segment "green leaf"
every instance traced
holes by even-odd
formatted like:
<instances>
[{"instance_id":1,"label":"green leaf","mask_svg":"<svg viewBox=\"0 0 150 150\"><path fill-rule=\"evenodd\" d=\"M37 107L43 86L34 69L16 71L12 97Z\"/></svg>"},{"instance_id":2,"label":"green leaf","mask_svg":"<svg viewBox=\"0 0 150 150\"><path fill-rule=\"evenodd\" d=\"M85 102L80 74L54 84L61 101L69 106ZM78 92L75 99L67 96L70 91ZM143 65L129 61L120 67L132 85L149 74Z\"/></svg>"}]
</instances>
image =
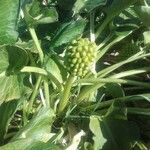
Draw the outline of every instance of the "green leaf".
<instances>
[{"instance_id":1,"label":"green leaf","mask_svg":"<svg viewBox=\"0 0 150 150\"><path fill-rule=\"evenodd\" d=\"M59 147L51 143L46 143L39 141L33 141L33 140L29 138L27 139L23 139L12 142L9 143L1 147L0 148L2 150L61 150Z\"/></svg>"},{"instance_id":2,"label":"green leaf","mask_svg":"<svg viewBox=\"0 0 150 150\"><path fill-rule=\"evenodd\" d=\"M7 69L8 73L9 71L14 72L19 71L22 67L26 65L28 61L28 57L27 52L22 49L18 47L7 46L5 47L7 51L7 56L9 61L9 65Z\"/></svg>"},{"instance_id":3,"label":"green leaf","mask_svg":"<svg viewBox=\"0 0 150 150\"><path fill-rule=\"evenodd\" d=\"M58 0L58 4L60 8L61 6L61 9L66 10L71 10L76 0Z\"/></svg>"},{"instance_id":4,"label":"green leaf","mask_svg":"<svg viewBox=\"0 0 150 150\"><path fill-rule=\"evenodd\" d=\"M113 97L115 98L120 97L126 96L125 95L125 94L123 90L119 84L110 83L105 85L106 89L105 87L106 94L107 93Z\"/></svg>"},{"instance_id":5,"label":"green leaf","mask_svg":"<svg viewBox=\"0 0 150 150\"><path fill-rule=\"evenodd\" d=\"M46 62L45 67L46 71L47 71L57 78L60 83L64 82L62 80L62 78L61 73L57 65L53 59L48 56L47 59L45 58L46 61L45 64Z\"/></svg>"},{"instance_id":6,"label":"green leaf","mask_svg":"<svg viewBox=\"0 0 150 150\"><path fill-rule=\"evenodd\" d=\"M137 6L135 7L134 8L134 9L137 14L146 26L150 26L150 18L149 20L150 16L150 7L148 6Z\"/></svg>"},{"instance_id":7,"label":"green leaf","mask_svg":"<svg viewBox=\"0 0 150 150\"><path fill-rule=\"evenodd\" d=\"M127 110L125 105L124 102L120 101L114 101L111 105L107 111L107 114L106 112L105 117L112 119L113 119L127 120Z\"/></svg>"},{"instance_id":8,"label":"green leaf","mask_svg":"<svg viewBox=\"0 0 150 150\"><path fill-rule=\"evenodd\" d=\"M129 0L121 0L123 1L117 0L113 0L111 4L110 2L110 5L106 8L106 12L108 16L106 17L111 18L112 18L118 14L123 10L133 4L139 0L131 0L133 1Z\"/></svg>"},{"instance_id":9,"label":"green leaf","mask_svg":"<svg viewBox=\"0 0 150 150\"><path fill-rule=\"evenodd\" d=\"M150 0L146 0L147 4L150 5Z\"/></svg>"},{"instance_id":10,"label":"green leaf","mask_svg":"<svg viewBox=\"0 0 150 150\"><path fill-rule=\"evenodd\" d=\"M150 44L150 38L149 34L150 36L150 31L146 31L143 33L144 39L144 44Z\"/></svg>"},{"instance_id":11,"label":"green leaf","mask_svg":"<svg viewBox=\"0 0 150 150\"><path fill-rule=\"evenodd\" d=\"M26 80L26 76L18 74L19 75L7 75L6 72L4 72L0 74L0 92L1 90L0 95L0 106L3 102L7 102L12 100L19 99L21 96L23 99L24 93L27 96L31 94L31 90L29 85L30 85L28 80Z\"/></svg>"},{"instance_id":12,"label":"green leaf","mask_svg":"<svg viewBox=\"0 0 150 150\"><path fill-rule=\"evenodd\" d=\"M52 82L54 82L60 89L61 83L63 83L63 81L61 73L59 68L53 59L48 56L46 56L45 59L45 69L48 73Z\"/></svg>"},{"instance_id":13,"label":"green leaf","mask_svg":"<svg viewBox=\"0 0 150 150\"><path fill-rule=\"evenodd\" d=\"M6 76L5 74L1 73L0 76L0 105L5 101L9 101L15 99L19 99L21 95L21 89L20 84L18 80L18 77L16 75L12 75Z\"/></svg>"},{"instance_id":14,"label":"green leaf","mask_svg":"<svg viewBox=\"0 0 150 150\"><path fill-rule=\"evenodd\" d=\"M11 141L13 141L24 138L32 138L32 142L34 140L40 141L44 141L44 142L48 140L49 140L49 136L51 128L51 126L54 120L55 116L54 111L49 108L42 108L30 121L27 125L20 130Z\"/></svg>"},{"instance_id":15,"label":"green leaf","mask_svg":"<svg viewBox=\"0 0 150 150\"><path fill-rule=\"evenodd\" d=\"M57 12L55 8L49 8L51 9L46 9L42 11L42 13L44 17L41 17L38 21L37 23L40 24L45 24L54 22L58 21L58 16Z\"/></svg>"},{"instance_id":16,"label":"green leaf","mask_svg":"<svg viewBox=\"0 0 150 150\"><path fill-rule=\"evenodd\" d=\"M112 3L108 4L104 11L105 11L106 15L106 17L104 21L97 30L96 33L96 37L98 37L108 24L112 19L122 11L127 8L131 5L140 0L131 0L133 1L129 0L120 0L122 1L118 0L113 0Z\"/></svg>"},{"instance_id":17,"label":"green leaf","mask_svg":"<svg viewBox=\"0 0 150 150\"><path fill-rule=\"evenodd\" d=\"M3 103L0 107L0 118L1 122L0 127L0 143L4 142L3 141L3 139L7 131L8 127L9 124L14 114L15 113L18 106L18 101L16 100L11 101L6 103Z\"/></svg>"},{"instance_id":18,"label":"green leaf","mask_svg":"<svg viewBox=\"0 0 150 150\"><path fill-rule=\"evenodd\" d=\"M105 45L101 46L101 43L98 47L99 49L100 47L100 49L98 53L97 60L99 60L107 51L108 53L108 49L109 51L111 47L125 38L131 34L132 34L135 29L135 28L130 30L124 26L122 30L119 32L118 29L121 27L117 27L117 29L116 31L112 31L110 35L108 37L108 41L103 44Z\"/></svg>"},{"instance_id":19,"label":"green leaf","mask_svg":"<svg viewBox=\"0 0 150 150\"><path fill-rule=\"evenodd\" d=\"M79 37L83 33L86 23L86 21L82 19L80 20L74 21L67 23L63 24L57 32L53 39L52 38L51 47L58 47L62 45L70 42L74 39Z\"/></svg>"},{"instance_id":20,"label":"green leaf","mask_svg":"<svg viewBox=\"0 0 150 150\"><path fill-rule=\"evenodd\" d=\"M48 141L50 138L50 132L52 124L54 120L55 115L53 111L51 109L47 108L42 108L30 121L29 123L20 130L19 131L13 138L9 143L1 147L0 148L2 150L13 150L11 149L18 150L28 150L29 148L31 149L36 147L36 149L38 145L39 147L39 143L44 142L44 143ZM49 147L51 145L50 143Z\"/></svg>"},{"instance_id":21,"label":"green leaf","mask_svg":"<svg viewBox=\"0 0 150 150\"><path fill-rule=\"evenodd\" d=\"M17 47L11 46L2 46L4 47L0 47L0 57L1 55L0 64L0 104L4 102L5 101L7 101L20 98L21 94L22 84L22 80L19 75L15 74L25 65L27 65L26 64L28 60L27 53L23 50Z\"/></svg>"},{"instance_id":22,"label":"green leaf","mask_svg":"<svg viewBox=\"0 0 150 150\"><path fill-rule=\"evenodd\" d=\"M37 49L33 40L28 40L30 41L19 41L15 44L16 46L21 48L32 52L33 53L38 53ZM40 40L39 43L41 44Z\"/></svg>"},{"instance_id":23,"label":"green leaf","mask_svg":"<svg viewBox=\"0 0 150 150\"><path fill-rule=\"evenodd\" d=\"M95 116L91 116L90 119L90 124L89 125L90 129L94 135L93 137L94 145L94 150L102 149L104 144L108 141L107 140L103 135L101 131L100 133L101 130L99 122L99 119Z\"/></svg>"},{"instance_id":24,"label":"green leaf","mask_svg":"<svg viewBox=\"0 0 150 150\"><path fill-rule=\"evenodd\" d=\"M62 150L60 148L52 143L48 142L47 143L41 142L37 142L33 144L26 148L28 150Z\"/></svg>"},{"instance_id":25,"label":"green leaf","mask_svg":"<svg viewBox=\"0 0 150 150\"><path fill-rule=\"evenodd\" d=\"M7 50L5 48L7 47L0 47L0 59L1 57L0 62L0 73L1 73L7 69L9 65L9 62Z\"/></svg>"},{"instance_id":26,"label":"green leaf","mask_svg":"<svg viewBox=\"0 0 150 150\"><path fill-rule=\"evenodd\" d=\"M22 49L18 47L10 46L2 46L4 47L0 47L0 57L1 55L0 64L0 73L2 73L2 72L7 70L8 73L18 71L24 66L26 65L28 61L28 57L27 52Z\"/></svg>"},{"instance_id":27,"label":"green leaf","mask_svg":"<svg viewBox=\"0 0 150 150\"><path fill-rule=\"evenodd\" d=\"M58 15L56 9L53 7L47 7L41 4L43 3L37 0L35 0L30 4L26 4L25 9L25 18L29 26L30 25L44 24L53 23L51 22L56 22L58 19Z\"/></svg>"},{"instance_id":28,"label":"green leaf","mask_svg":"<svg viewBox=\"0 0 150 150\"><path fill-rule=\"evenodd\" d=\"M0 147L1 150L27 150L27 147L33 143L35 141L31 141L33 140L29 138L27 139L23 139L12 142L9 142L9 143L5 145Z\"/></svg>"},{"instance_id":29,"label":"green leaf","mask_svg":"<svg viewBox=\"0 0 150 150\"><path fill-rule=\"evenodd\" d=\"M119 120L115 119L105 118L102 119L97 116L91 116L90 119L90 128L91 130L94 135L93 139L94 141L94 149L101 149L106 150L111 149L120 150L120 149L124 150L131 149L132 144L134 144L138 139L139 141L139 130L135 123L124 120Z\"/></svg>"},{"instance_id":30,"label":"green leaf","mask_svg":"<svg viewBox=\"0 0 150 150\"><path fill-rule=\"evenodd\" d=\"M102 6L106 4L106 0L91 0L93 1L89 0L77 0L75 4L74 5L73 11L76 13L78 13L83 10L86 10L88 12L92 11L93 9L99 6Z\"/></svg>"},{"instance_id":31,"label":"green leaf","mask_svg":"<svg viewBox=\"0 0 150 150\"><path fill-rule=\"evenodd\" d=\"M18 35L17 30L16 32L16 27L17 19L19 11L19 0L0 0L0 42L1 46L3 44L12 44L16 42Z\"/></svg>"}]
</instances>

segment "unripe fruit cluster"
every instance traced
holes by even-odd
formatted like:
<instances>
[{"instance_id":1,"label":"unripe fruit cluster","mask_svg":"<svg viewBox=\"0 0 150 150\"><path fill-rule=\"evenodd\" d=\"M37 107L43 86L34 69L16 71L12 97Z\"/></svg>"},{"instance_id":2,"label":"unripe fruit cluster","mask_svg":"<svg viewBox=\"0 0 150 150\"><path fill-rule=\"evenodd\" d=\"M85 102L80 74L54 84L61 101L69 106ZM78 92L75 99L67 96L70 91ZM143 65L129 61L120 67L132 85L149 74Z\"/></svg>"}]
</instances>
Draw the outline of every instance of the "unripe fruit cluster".
<instances>
[{"instance_id":1,"label":"unripe fruit cluster","mask_svg":"<svg viewBox=\"0 0 150 150\"><path fill-rule=\"evenodd\" d=\"M84 77L88 72L95 59L97 54L97 50L96 49L97 47L95 43L90 41L86 38L81 38L77 40L73 40L70 46L69 45L66 51L65 58L65 64L68 70L72 75L80 77Z\"/></svg>"}]
</instances>

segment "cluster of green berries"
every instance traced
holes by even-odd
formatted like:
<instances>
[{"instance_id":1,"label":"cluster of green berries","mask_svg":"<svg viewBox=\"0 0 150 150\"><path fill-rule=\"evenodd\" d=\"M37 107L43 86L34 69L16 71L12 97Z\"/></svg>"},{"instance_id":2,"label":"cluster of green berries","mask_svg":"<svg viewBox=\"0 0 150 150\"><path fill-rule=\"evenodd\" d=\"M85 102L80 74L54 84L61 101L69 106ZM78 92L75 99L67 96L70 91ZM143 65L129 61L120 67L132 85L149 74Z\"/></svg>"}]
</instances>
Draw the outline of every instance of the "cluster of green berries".
<instances>
[{"instance_id":1,"label":"cluster of green berries","mask_svg":"<svg viewBox=\"0 0 150 150\"><path fill-rule=\"evenodd\" d=\"M96 46L95 42L90 42L88 38L79 38L81 39L73 40L72 42L68 47L66 50L65 59L65 64L68 70L72 75L80 77L84 77L89 71L92 64L93 64L97 54L97 49L96 51L97 46Z\"/></svg>"}]
</instances>

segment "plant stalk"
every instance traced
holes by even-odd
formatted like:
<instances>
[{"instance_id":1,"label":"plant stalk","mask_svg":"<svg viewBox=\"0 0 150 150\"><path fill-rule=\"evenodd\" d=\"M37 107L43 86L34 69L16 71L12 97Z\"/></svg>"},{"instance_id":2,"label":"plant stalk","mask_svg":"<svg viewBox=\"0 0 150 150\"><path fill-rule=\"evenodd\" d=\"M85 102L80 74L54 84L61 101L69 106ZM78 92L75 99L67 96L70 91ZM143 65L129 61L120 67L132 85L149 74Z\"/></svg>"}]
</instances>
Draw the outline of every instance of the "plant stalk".
<instances>
[{"instance_id":1,"label":"plant stalk","mask_svg":"<svg viewBox=\"0 0 150 150\"><path fill-rule=\"evenodd\" d=\"M30 27L29 26L29 31L33 40L38 51L41 63L42 64L44 59L44 55L38 40L36 33L34 28Z\"/></svg>"},{"instance_id":2,"label":"plant stalk","mask_svg":"<svg viewBox=\"0 0 150 150\"><path fill-rule=\"evenodd\" d=\"M95 12L96 11L90 13L90 40L93 42L95 42L95 38L94 29L94 20Z\"/></svg>"},{"instance_id":3,"label":"plant stalk","mask_svg":"<svg viewBox=\"0 0 150 150\"><path fill-rule=\"evenodd\" d=\"M44 87L45 91L44 89L45 94L46 106L50 107L51 105L49 95L49 87L48 80L45 76L44 81Z\"/></svg>"},{"instance_id":4,"label":"plant stalk","mask_svg":"<svg viewBox=\"0 0 150 150\"><path fill-rule=\"evenodd\" d=\"M29 101L28 112L27 110L27 114L28 116L32 108L33 104L34 101L37 95L40 84L42 80L42 76L40 75L39 75L36 83L34 87L34 88L33 92Z\"/></svg>"},{"instance_id":5,"label":"plant stalk","mask_svg":"<svg viewBox=\"0 0 150 150\"><path fill-rule=\"evenodd\" d=\"M41 63L42 65L44 60L44 55L38 40L36 33L34 28L30 27L29 26L29 31L35 44L38 51ZM33 102L36 96L36 93L34 93L36 91L37 92L39 86L42 79L42 75L39 75L36 86L35 85L35 89L33 93L31 99L31 103L29 104L29 109L31 109L30 107L33 107L30 105L33 105ZM48 83L46 77L45 78L44 83L45 97L47 106L49 106L49 92ZM41 71L45 71L43 70L41 69Z\"/></svg>"},{"instance_id":6,"label":"plant stalk","mask_svg":"<svg viewBox=\"0 0 150 150\"><path fill-rule=\"evenodd\" d=\"M60 99L60 103L58 109L58 113L61 113L66 107L69 101L70 91L75 78L74 76L70 75L68 78L64 87L64 91L63 91Z\"/></svg>"}]
</instances>

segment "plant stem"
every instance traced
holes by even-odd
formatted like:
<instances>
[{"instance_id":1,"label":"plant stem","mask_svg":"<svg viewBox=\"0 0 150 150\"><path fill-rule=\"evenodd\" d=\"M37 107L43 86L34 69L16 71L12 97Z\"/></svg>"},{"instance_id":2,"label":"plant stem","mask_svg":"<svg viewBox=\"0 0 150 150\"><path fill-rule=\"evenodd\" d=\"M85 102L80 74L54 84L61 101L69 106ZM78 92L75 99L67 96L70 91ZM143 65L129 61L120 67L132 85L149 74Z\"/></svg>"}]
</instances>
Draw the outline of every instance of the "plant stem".
<instances>
[{"instance_id":1,"label":"plant stem","mask_svg":"<svg viewBox=\"0 0 150 150\"><path fill-rule=\"evenodd\" d=\"M109 22L110 20L110 18L106 18L99 28L97 29L96 34L96 38L98 38L98 37L102 32L105 28Z\"/></svg>"},{"instance_id":2,"label":"plant stem","mask_svg":"<svg viewBox=\"0 0 150 150\"><path fill-rule=\"evenodd\" d=\"M146 146L140 141L139 142L138 141L136 145L139 147L139 150L148 150Z\"/></svg>"},{"instance_id":3,"label":"plant stem","mask_svg":"<svg viewBox=\"0 0 150 150\"><path fill-rule=\"evenodd\" d=\"M34 28L30 27L29 26L29 30L33 40L35 44L38 51L41 63L42 65L44 60L44 55L38 40L36 33ZM39 75L37 82L35 86L35 89L33 93L31 98L31 102L29 104L29 109L31 109L33 104L34 99L35 99L38 88L42 79L42 75ZM47 77L45 77L44 84L45 98L46 102L45 102L48 107L50 106L49 101L49 90ZM40 69L41 73L45 73L47 76L47 72L43 69L39 68L39 71ZM31 69L31 68L25 68L27 69ZM35 68L32 68L32 70L33 69Z\"/></svg>"},{"instance_id":4,"label":"plant stem","mask_svg":"<svg viewBox=\"0 0 150 150\"><path fill-rule=\"evenodd\" d=\"M49 87L48 80L45 76L44 81L44 83L45 95L46 104L49 108L51 105L49 97Z\"/></svg>"},{"instance_id":5,"label":"plant stem","mask_svg":"<svg viewBox=\"0 0 150 150\"><path fill-rule=\"evenodd\" d=\"M29 114L32 108L33 104L34 101L37 95L38 91L42 78L42 77L43 76L39 75L36 83L34 87L34 88L33 92L29 101L28 111L27 112L27 116Z\"/></svg>"},{"instance_id":6,"label":"plant stem","mask_svg":"<svg viewBox=\"0 0 150 150\"><path fill-rule=\"evenodd\" d=\"M60 103L58 109L58 113L60 113L64 110L67 105L69 101L70 92L73 82L75 78L74 76L70 75L68 78L64 87L64 90L62 94L60 99Z\"/></svg>"},{"instance_id":7,"label":"plant stem","mask_svg":"<svg viewBox=\"0 0 150 150\"><path fill-rule=\"evenodd\" d=\"M55 83L55 84L59 90L61 92L63 88L61 84L55 76L49 72L48 72L44 69L38 67L34 67L26 66L24 67L19 71L23 72L27 72L32 73L30 72L35 73L45 76L46 76L51 79L51 81Z\"/></svg>"},{"instance_id":8,"label":"plant stem","mask_svg":"<svg viewBox=\"0 0 150 150\"><path fill-rule=\"evenodd\" d=\"M27 104L26 106L27 101L23 101L23 125L24 127L27 123L28 119L27 118L27 113L26 115L27 106L26 108Z\"/></svg>"},{"instance_id":9,"label":"plant stem","mask_svg":"<svg viewBox=\"0 0 150 150\"><path fill-rule=\"evenodd\" d=\"M87 79L82 79L77 82L82 83L90 83L94 84L94 83L98 84L105 83L115 83L126 84L130 85L141 86L145 87L150 88L150 84L148 83L142 82L131 80L122 79L110 78L95 78L97 79L93 78L89 79L91 78Z\"/></svg>"},{"instance_id":10,"label":"plant stem","mask_svg":"<svg viewBox=\"0 0 150 150\"><path fill-rule=\"evenodd\" d=\"M128 107L127 110L128 114L142 115L150 116L150 109L148 108L134 108Z\"/></svg>"},{"instance_id":11,"label":"plant stem","mask_svg":"<svg viewBox=\"0 0 150 150\"><path fill-rule=\"evenodd\" d=\"M99 105L95 104L94 104L85 108L82 108L82 111L87 111L88 112L96 108L98 109L102 109L108 107L112 106L110 105L115 101L113 100L107 100L109 101L104 101L98 104Z\"/></svg>"},{"instance_id":12,"label":"plant stem","mask_svg":"<svg viewBox=\"0 0 150 150\"><path fill-rule=\"evenodd\" d=\"M93 43L95 40L94 27L94 20L95 12L96 11L90 13L90 39Z\"/></svg>"},{"instance_id":13,"label":"plant stem","mask_svg":"<svg viewBox=\"0 0 150 150\"><path fill-rule=\"evenodd\" d=\"M39 88L39 93L41 100L43 106L46 107L46 102L42 88Z\"/></svg>"},{"instance_id":14,"label":"plant stem","mask_svg":"<svg viewBox=\"0 0 150 150\"><path fill-rule=\"evenodd\" d=\"M150 96L150 94L149 93L145 93L145 94L134 95L128 96L117 98L111 99L107 101L103 101L98 104L97 103L89 106L82 109L84 111L89 111L95 109L93 108L102 109L108 107L110 107L113 102L118 101L126 103L128 102L139 101L146 100L147 97L147 100Z\"/></svg>"},{"instance_id":15,"label":"plant stem","mask_svg":"<svg viewBox=\"0 0 150 150\"><path fill-rule=\"evenodd\" d=\"M150 53L146 54L142 54L141 51L131 57L127 59L116 64L112 65L111 66L104 69L98 72L98 77L104 77L113 71L119 68L120 67L121 67L126 64L131 63L131 62L139 60L143 58L148 57L150 56Z\"/></svg>"},{"instance_id":16,"label":"plant stem","mask_svg":"<svg viewBox=\"0 0 150 150\"><path fill-rule=\"evenodd\" d=\"M111 40L114 35L115 34L111 34L109 35L97 46L97 50L99 50L107 43ZM115 44L112 42L111 43L113 44L108 43L110 44L106 45L107 47L108 45L107 49L110 49L108 48L112 46L111 45ZM105 50L105 52L106 52L106 51Z\"/></svg>"},{"instance_id":17,"label":"plant stem","mask_svg":"<svg viewBox=\"0 0 150 150\"><path fill-rule=\"evenodd\" d=\"M77 82L80 83L89 83L93 84L85 87L84 87L77 98L78 102L79 103L86 98L88 94L94 91L103 86L107 83L116 83L125 84L139 86L150 88L150 84L148 83L142 82L131 80L122 79L108 78L95 78L97 79L90 78L92 79L88 78L90 79L82 79Z\"/></svg>"},{"instance_id":18,"label":"plant stem","mask_svg":"<svg viewBox=\"0 0 150 150\"><path fill-rule=\"evenodd\" d=\"M29 26L29 31L31 35L36 47L38 51L41 63L42 64L44 59L44 55L38 40L36 33L34 28L30 27Z\"/></svg>"},{"instance_id":19,"label":"plant stem","mask_svg":"<svg viewBox=\"0 0 150 150\"><path fill-rule=\"evenodd\" d=\"M48 76L48 72L47 71L43 69L38 67L32 67L34 66L30 67L32 66L27 66L23 67L20 71L23 72L27 72L32 73L30 72L39 74L43 75Z\"/></svg>"}]
</instances>

